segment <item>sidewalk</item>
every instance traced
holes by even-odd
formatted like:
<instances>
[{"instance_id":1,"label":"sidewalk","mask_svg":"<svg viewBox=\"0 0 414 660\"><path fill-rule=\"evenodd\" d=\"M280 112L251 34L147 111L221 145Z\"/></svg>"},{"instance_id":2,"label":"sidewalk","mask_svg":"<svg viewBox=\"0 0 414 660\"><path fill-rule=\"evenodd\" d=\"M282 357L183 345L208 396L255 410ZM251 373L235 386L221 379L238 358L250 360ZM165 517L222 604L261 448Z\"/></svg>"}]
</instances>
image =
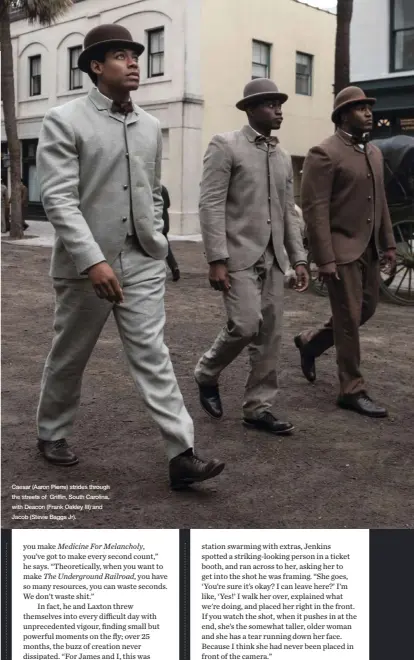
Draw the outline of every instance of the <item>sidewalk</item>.
<instances>
[{"instance_id":1,"label":"sidewalk","mask_svg":"<svg viewBox=\"0 0 414 660\"><path fill-rule=\"evenodd\" d=\"M50 222L46 221L26 220L29 226L23 239L15 240L10 240L8 233L1 235L1 241L15 246L30 247L45 247L52 248L54 243L55 232ZM176 241L183 242L197 243L202 241L201 234L183 235L178 235L168 234L168 238L171 243ZM285 275L285 286L289 286L291 281L294 276L293 268L289 268Z\"/></svg>"},{"instance_id":2,"label":"sidewalk","mask_svg":"<svg viewBox=\"0 0 414 660\"><path fill-rule=\"evenodd\" d=\"M10 240L9 234L2 234L1 238L2 242L8 243L21 246L46 247L52 248L54 243L55 232L50 222L34 220L25 220L29 226L25 232L25 236L23 239L15 240ZM185 236L169 234L168 237L171 242L175 241L190 242L201 242L201 234L185 235Z\"/></svg>"}]
</instances>

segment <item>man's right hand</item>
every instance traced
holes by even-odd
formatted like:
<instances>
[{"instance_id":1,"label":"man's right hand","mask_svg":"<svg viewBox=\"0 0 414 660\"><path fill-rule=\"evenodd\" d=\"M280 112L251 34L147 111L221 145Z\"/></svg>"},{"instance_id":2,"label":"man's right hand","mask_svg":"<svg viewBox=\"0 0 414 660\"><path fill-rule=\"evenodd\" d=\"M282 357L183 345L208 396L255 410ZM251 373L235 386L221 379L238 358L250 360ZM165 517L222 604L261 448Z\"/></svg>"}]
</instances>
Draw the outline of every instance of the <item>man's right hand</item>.
<instances>
[{"instance_id":1,"label":"man's right hand","mask_svg":"<svg viewBox=\"0 0 414 660\"><path fill-rule=\"evenodd\" d=\"M124 300L122 289L114 272L107 262L101 262L91 267L87 272L88 276L92 283L96 293L99 298L106 299L111 302L120 303Z\"/></svg>"},{"instance_id":2,"label":"man's right hand","mask_svg":"<svg viewBox=\"0 0 414 660\"><path fill-rule=\"evenodd\" d=\"M209 270L209 281L212 288L219 291L227 291L231 288L227 265L220 263L211 263Z\"/></svg>"},{"instance_id":3,"label":"man's right hand","mask_svg":"<svg viewBox=\"0 0 414 660\"><path fill-rule=\"evenodd\" d=\"M325 282L331 279L336 280L340 279L338 272L337 267L335 262L332 262L318 267L319 276L319 280Z\"/></svg>"}]
</instances>

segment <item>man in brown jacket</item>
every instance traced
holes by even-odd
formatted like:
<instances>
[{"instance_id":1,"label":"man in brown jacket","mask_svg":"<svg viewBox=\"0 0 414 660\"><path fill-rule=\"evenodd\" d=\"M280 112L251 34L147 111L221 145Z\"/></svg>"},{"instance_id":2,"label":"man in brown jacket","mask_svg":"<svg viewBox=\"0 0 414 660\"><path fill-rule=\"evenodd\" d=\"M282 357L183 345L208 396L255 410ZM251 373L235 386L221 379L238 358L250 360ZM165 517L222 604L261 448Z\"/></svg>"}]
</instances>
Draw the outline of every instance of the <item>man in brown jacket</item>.
<instances>
[{"instance_id":1,"label":"man in brown jacket","mask_svg":"<svg viewBox=\"0 0 414 660\"><path fill-rule=\"evenodd\" d=\"M200 359L195 370L201 405L211 417L220 418L223 412L218 385L220 373L248 346L250 361L250 371L246 385L243 407L244 425L278 435L293 431L292 423L275 418L272 409L278 389L277 368L282 326L285 259L284 246L298 279L297 289L307 289L308 277L299 221L294 205L292 163L290 157L270 131L280 129L282 121L282 104L289 98L269 79L255 79L246 85L243 98L235 105L239 110L246 111L249 123L239 130L214 136L209 145L205 156L200 199L200 220L211 286L222 292L228 320L212 346Z\"/></svg>"},{"instance_id":2,"label":"man in brown jacket","mask_svg":"<svg viewBox=\"0 0 414 660\"><path fill-rule=\"evenodd\" d=\"M311 149L305 161L302 182L302 208L313 259L319 269L320 278L327 282L333 317L321 328L304 332L294 338L300 352L302 369L305 376L311 382L315 380L315 359L335 344L340 385L339 406L372 417L386 417L387 411L368 396L360 368L359 326L367 321L374 314L379 296L380 250L390 272L395 267L396 247L385 194L382 156L380 150L367 142L366 136L372 128L372 109L375 99L366 97L363 91L356 87L347 87L336 96L332 118L337 128L334 135L326 139L322 144Z\"/></svg>"}]
</instances>

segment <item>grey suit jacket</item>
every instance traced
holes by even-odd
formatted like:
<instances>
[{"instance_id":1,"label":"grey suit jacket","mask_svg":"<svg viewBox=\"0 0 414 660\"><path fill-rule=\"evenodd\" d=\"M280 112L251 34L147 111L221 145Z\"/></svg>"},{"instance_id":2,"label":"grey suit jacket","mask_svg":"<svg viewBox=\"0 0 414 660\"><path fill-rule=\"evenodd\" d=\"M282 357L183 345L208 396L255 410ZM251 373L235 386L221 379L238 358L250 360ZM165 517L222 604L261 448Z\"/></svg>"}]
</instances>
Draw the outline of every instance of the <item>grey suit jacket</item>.
<instances>
[{"instance_id":1,"label":"grey suit jacket","mask_svg":"<svg viewBox=\"0 0 414 660\"><path fill-rule=\"evenodd\" d=\"M132 219L139 242L146 253L155 259L164 259L167 253L167 242L162 233L163 225L162 215L163 205L160 180L161 176L162 139L159 121L135 105L128 117L111 111L112 102L93 87L88 95L52 109L46 113L40 135L37 153L37 168L42 200L46 214L56 231L50 274L57 278L81 278L89 267L104 260L111 264L121 252Z\"/></svg>"},{"instance_id":2,"label":"grey suit jacket","mask_svg":"<svg viewBox=\"0 0 414 660\"><path fill-rule=\"evenodd\" d=\"M255 264L264 252L271 238L279 268L284 272L287 267L284 246L292 265L306 260L298 216L295 210L291 156L279 145L268 147L265 143L256 141L257 133L248 125L239 130L214 136L209 145L205 155L200 198L200 221L207 260L209 262L227 258L229 271L245 270Z\"/></svg>"}]
</instances>

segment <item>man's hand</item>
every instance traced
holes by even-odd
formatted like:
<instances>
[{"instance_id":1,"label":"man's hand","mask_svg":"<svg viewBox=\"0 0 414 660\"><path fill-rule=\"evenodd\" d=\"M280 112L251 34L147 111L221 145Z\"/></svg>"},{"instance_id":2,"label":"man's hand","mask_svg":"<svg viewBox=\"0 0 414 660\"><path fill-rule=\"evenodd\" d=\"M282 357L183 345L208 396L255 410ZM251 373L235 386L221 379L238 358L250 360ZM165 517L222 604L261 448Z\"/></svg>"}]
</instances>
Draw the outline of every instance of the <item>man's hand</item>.
<instances>
[{"instance_id":1,"label":"man's hand","mask_svg":"<svg viewBox=\"0 0 414 660\"><path fill-rule=\"evenodd\" d=\"M100 262L89 269L87 274L92 283L98 297L102 299L106 299L111 302L120 303L124 301L123 293L117 278L113 270L107 262Z\"/></svg>"},{"instance_id":2,"label":"man's hand","mask_svg":"<svg viewBox=\"0 0 414 660\"><path fill-rule=\"evenodd\" d=\"M309 285L309 274L307 268L304 264L299 264L295 266L296 281L294 287L297 292L301 292L306 291Z\"/></svg>"},{"instance_id":3,"label":"man's hand","mask_svg":"<svg viewBox=\"0 0 414 660\"><path fill-rule=\"evenodd\" d=\"M219 291L227 291L231 288L228 271L227 265L220 263L214 263L214 262L210 264L209 273L209 281L212 288Z\"/></svg>"},{"instance_id":4,"label":"man's hand","mask_svg":"<svg viewBox=\"0 0 414 660\"><path fill-rule=\"evenodd\" d=\"M392 275L396 268L396 248L391 248L382 253L381 262L382 270L385 274Z\"/></svg>"},{"instance_id":5,"label":"man's hand","mask_svg":"<svg viewBox=\"0 0 414 660\"><path fill-rule=\"evenodd\" d=\"M332 279L335 280L339 280L340 278L338 273L336 263L332 262L318 267L319 275L319 281L327 282L327 281Z\"/></svg>"}]
</instances>

